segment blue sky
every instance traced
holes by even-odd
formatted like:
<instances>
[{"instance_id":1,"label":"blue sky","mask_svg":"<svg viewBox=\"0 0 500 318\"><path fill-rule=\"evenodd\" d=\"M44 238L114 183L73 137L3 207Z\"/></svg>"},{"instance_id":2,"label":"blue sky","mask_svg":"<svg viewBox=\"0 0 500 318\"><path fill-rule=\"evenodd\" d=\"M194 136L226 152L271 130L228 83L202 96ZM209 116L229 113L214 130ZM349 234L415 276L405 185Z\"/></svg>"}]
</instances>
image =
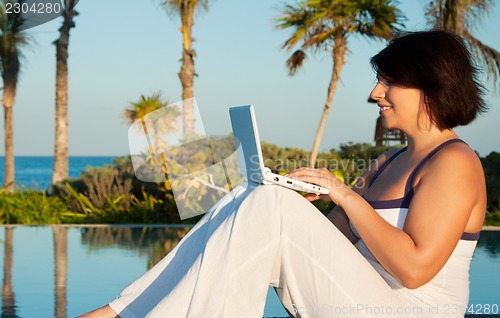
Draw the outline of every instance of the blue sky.
<instances>
[{"instance_id":1,"label":"blue sky","mask_svg":"<svg viewBox=\"0 0 500 318\"><path fill-rule=\"evenodd\" d=\"M195 38L194 47L198 55L196 62L195 96L207 131L211 136L230 133L228 106L250 104L255 105L261 139L275 144L310 149L322 111L332 67L330 51L310 55L303 68L293 77L288 76L285 62L290 53L279 49L291 32L274 28L282 1L256 0L252 1L216 0L208 10L197 15L193 32ZM128 153L127 126L122 118L123 109L132 101L137 101L142 94L150 95L159 90L172 103L181 99L181 87L177 74L179 70L182 44L178 18L167 15L156 1L81 0L77 6L76 28L71 29L69 65L69 93L70 155L124 155ZM55 111L55 47L51 44L57 37L61 20L57 19L27 31L37 43L26 49L14 112L15 120L15 155L53 155ZM338 148L340 143L352 142L372 142L378 107L365 101L375 82L375 77L369 65L369 58L384 47L384 43L351 36L349 42L350 52L343 70L320 149ZM491 110L470 125L456 130L482 157L495 150L500 151L497 122L500 117L500 93L495 94L492 85L488 85L490 92L486 98ZM500 51L500 8L496 8L473 33L485 43ZM424 0L401 1L400 8L407 17L406 27L411 30L425 29ZM4 153L3 127L0 132L0 156Z\"/></svg>"}]
</instances>

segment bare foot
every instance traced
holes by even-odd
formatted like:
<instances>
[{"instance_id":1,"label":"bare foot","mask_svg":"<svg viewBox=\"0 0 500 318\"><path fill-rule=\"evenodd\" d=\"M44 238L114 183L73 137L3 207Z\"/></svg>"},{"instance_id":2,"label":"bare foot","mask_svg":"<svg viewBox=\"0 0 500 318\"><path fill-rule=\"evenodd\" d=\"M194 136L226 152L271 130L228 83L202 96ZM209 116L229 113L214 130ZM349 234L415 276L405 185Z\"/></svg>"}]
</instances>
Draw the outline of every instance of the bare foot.
<instances>
[{"instance_id":1,"label":"bare foot","mask_svg":"<svg viewBox=\"0 0 500 318\"><path fill-rule=\"evenodd\" d=\"M77 317L80 318L119 318L119 314L118 316L117 313L113 311L109 305L106 305L102 307L82 315Z\"/></svg>"}]
</instances>

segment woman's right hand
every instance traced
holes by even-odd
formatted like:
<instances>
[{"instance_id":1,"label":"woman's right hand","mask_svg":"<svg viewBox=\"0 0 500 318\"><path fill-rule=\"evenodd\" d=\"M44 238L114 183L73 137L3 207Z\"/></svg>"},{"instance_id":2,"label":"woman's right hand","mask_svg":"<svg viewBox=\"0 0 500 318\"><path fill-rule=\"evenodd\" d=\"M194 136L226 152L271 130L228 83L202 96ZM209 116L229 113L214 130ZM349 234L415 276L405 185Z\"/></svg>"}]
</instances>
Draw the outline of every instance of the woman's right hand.
<instances>
[{"instance_id":1,"label":"woman's right hand","mask_svg":"<svg viewBox=\"0 0 500 318\"><path fill-rule=\"evenodd\" d=\"M336 205L341 205L342 198L349 194L352 190L348 187L340 180L326 168L315 169L311 168L300 168L293 171L286 176L296 179L300 181L311 183L315 184L331 191L327 195ZM314 201L320 198L326 196L324 195L308 194L304 197L310 201Z\"/></svg>"}]
</instances>

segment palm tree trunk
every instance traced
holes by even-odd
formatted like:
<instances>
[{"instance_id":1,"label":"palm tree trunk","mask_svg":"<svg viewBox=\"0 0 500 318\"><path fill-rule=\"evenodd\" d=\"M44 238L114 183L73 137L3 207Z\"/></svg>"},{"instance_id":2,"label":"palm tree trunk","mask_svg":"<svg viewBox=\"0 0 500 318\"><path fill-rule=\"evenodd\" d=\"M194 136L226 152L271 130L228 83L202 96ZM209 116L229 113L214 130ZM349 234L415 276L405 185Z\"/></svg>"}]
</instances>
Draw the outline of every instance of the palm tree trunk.
<instances>
[{"instance_id":1,"label":"palm tree trunk","mask_svg":"<svg viewBox=\"0 0 500 318\"><path fill-rule=\"evenodd\" d=\"M185 136L189 136L194 134L194 123L195 119L194 112L194 104L192 100L190 100L194 95L193 88L194 76L195 72L194 67L194 59L192 53L185 50L183 52L182 65L181 69L179 73L179 77L181 81L183 90L182 95L183 103L183 107L182 111L183 115L183 132Z\"/></svg>"},{"instance_id":2,"label":"palm tree trunk","mask_svg":"<svg viewBox=\"0 0 500 318\"><path fill-rule=\"evenodd\" d=\"M5 158L4 162L5 166L4 177L4 182L3 184L5 192L10 193L14 191L15 171L14 144L14 132L13 107L8 105L4 105L4 132L5 154Z\"/></svg>"},{"instance_id":3,"label":"palm tree trunk","mask_svg":"<svg viewBox=\"0 0 500 318\"><path fill-rule=\"evenodd\" d=\"M346 49L346 38L344 34L334 37L334 43L332 52L333 64L333 68L331 80L328 89L327 97L316 135L314 140L313 147L311 152L310 165L311 169L315 167L319 148L328 116L331 108L332 103L343 66Z\"/></svg>"},{"instance_id":4,"label":"palm tree trunk","mask_svg":"<svg viewBox=\"0 0 500 318\"><path fill-rule=\"evenodd\" d=\"M9 193L13 192L15 183L15 169L14 146L14 131L13 106L14 108L18 76L20 68L19 54L18 45L21 41L22 37L15 26L6 27L3 25L1 34L2 50L0 56L2 71L3 89L2 104L4 108L4 127L5 149L5 161L4 182L3 186L5 192ZM15 13L9 15L2 13L4 21L15 21L20 22L20 16Z\"/></svg>"},{"instance_id":5,"label":"palm tree trunk","mask_svg":"<svg viewBox=\"0 0 500 318\"><path fill-rule=\"evenodd\" d=\"M67 98L67 66L66 61L62 62L58 57L56 76L56 111L55 115L56 117L55 140L54 161L52 179L52 184L54 184L68 178L68 121Z\"/></svg>"},{"instance_id":6,"label":"palm tree trunk","mask_svg":"<svg viewBox=\"0 0 500 318\"><path fill-rule=\"evenodd\" d=\"M68 58L69 34L70 30L74 26L73 17L79 13L71 9L63 13L64 22L60 29L60 38L54 42L56 46L56 118L54 160L52 179L53 184L68 178L68 150L69 146L68 135ZM73 1L70 2L70 9L74 6Z\"/></svg>"},{"instance_id":7,"label":"palm tree trunk","mask_svg":"<svg viewBox=\"0 0 500 318\"><path fill-rule=\"evenodd\" d=\"M67 229L62 226L53 226L53 241L54 247L55 281L55 313L54 317L61 318L67 318L67 260L68 256L67 249Z\"/></svg>"},{"instance_id":8,"label":"palm tree trunk","mask_svg":"<svg viewBox=\"0 0 500 318\"><path fill-rule=\"evenodd\" d=\"M182 63L181 68L178 74L181 82L183 91L182 93L183 107L182 111L183 119L183 133L185 137L189 137L195 133L195 125L194 104L191 98L195 97L193 90L195 71L194 62L194 58L196 55L195 51L191 48L192 40L191 29L192 17L186 17L185 21L183 21L182 31L183 35L183 44Z\"/></svg>"},{"instance_id":9,"label":"palm tree trunk","mask_svg":"<svg viewBox=\"0 0 500 318\"><path fill-rule=\"evenodd\" d=\"M13 257L13 227L5 227L4 254L4 271L2 291L2 311L1 313L2 317L17 317L15 310L16 309L15 302L15 297L12 286L12 279Z\"/></svg>"}]
</instances>

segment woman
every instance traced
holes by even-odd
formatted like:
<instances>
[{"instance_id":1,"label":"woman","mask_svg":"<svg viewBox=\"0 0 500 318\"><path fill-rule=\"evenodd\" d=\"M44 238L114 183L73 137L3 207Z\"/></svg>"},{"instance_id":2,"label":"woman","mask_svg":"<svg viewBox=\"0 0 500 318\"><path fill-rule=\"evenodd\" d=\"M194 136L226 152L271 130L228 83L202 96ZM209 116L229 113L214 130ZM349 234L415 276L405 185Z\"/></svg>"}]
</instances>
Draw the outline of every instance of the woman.
<instances>
[{"instance_id":1,"label":"woman","mask_svg":"<svg viewBox=\"0 0 500 318\"><path fill-rule=\"evenodd\" d=\"M469 52L460 37L444 31L412 32L395 39L371 60L378 81L370 96L376 100L385 128L399 128L407 134L408 144L406 148L385 152L358 181L353 188L348 188L327 170L303 168L292 172L289 176L330 189L329 198L337 204L326 220L309 202L320 198L312 193L305 196L306 200L293 191L275 186L261 186L254 189L235 189L233 198L226 197L203 218L171 253L154 268L123 291L121 295L108 305L88 314L88 316L157 317L262 317L268 284L273 285L286 309L295 317L325 317L334 316L463 317L468 303L469 289L469 265L485 217L486 197L484 175L479 159L473 150L458 137L452 128L470 123L477 115L486 109Z\"/></svg>"}]
</instances>

